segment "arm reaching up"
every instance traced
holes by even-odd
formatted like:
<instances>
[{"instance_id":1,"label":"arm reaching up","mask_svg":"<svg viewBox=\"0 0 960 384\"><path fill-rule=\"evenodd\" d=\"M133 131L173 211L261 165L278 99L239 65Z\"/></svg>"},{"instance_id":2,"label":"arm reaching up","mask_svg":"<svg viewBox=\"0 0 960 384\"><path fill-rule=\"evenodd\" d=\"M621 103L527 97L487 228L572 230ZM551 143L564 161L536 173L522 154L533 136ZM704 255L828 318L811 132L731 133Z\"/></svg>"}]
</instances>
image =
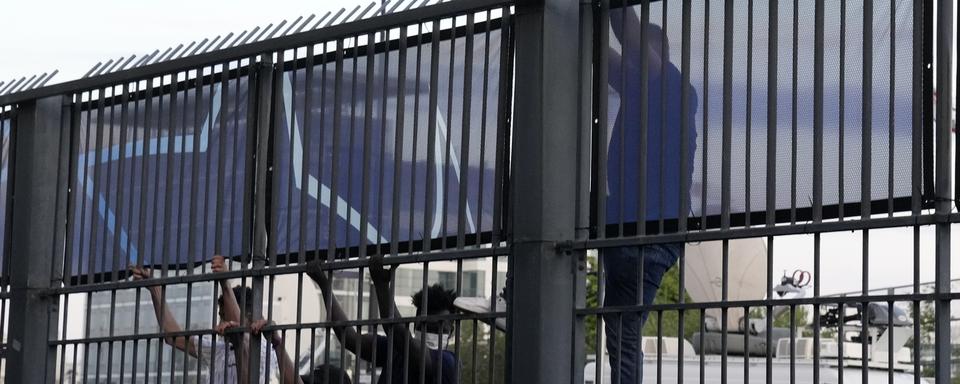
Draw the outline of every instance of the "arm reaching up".
<instances>
[{"instance_id":1,"label":"arm reaching up","mask_svg":"<svg viewBox=\"0 0 960 384\"><path fill-rule=\"evenodd\" d=\"M399 312L395 304L394 295L390 287L397 265L393 265L388 269L383 268L383 255L370 256L369 266L370 276L373 281L381 318L387 320L399 316ZM408 372L419 372L421 367L425 367L425 372L434 372L435 368L430 355L421 349L421 343L414 339L405 324L398 323L391 325L383 325L388 335L392 332L395 338L394 348L404 353L404 346L408 346L405 352L409 358Z\"/></svg>"},{"instance_id":2,"label":"arm reaching up","mask_svg":"<svg viewBox=\"0 0 960 384\"><path fill-rule=\"evenodd\" d=\"M333 293L330 279L327 274L322 268L322 262L319 260L314 260L307 265L307 274L319 287L322 293L322 297L325 304L324 308L329 308L328 316L330 321L339 322L347 321L351 320L347 317ZM334 332L342 345L347 349L367 361L371 361L376 344L376 335L360 335L354 327L347 326L345 327L333 327Z\"/></svg>"},{"instance_id":3,"label":"arm reaching up","mask_svg":"<svg viewBox=\"0 0 960 384\"><path fill-rule=\"evenodd\" d=\"M174 333L182 331L182 329L174 317L163 295L163 289L159 284L145 288L150 293L158 325L163 333ZM178 337L168 336L163 339L168 344L187 353L193 357L198 357L198 352L197 347L191 337L181 336ZM130 266L129 271L134 280L145 280L152 279L152 270L145 267Z\"/></svg>"},{"instance_id":4,"label":"arm reaching up","mask_svg":"<svg viewBox=\"0 0 960 384\"><path fill-rule=\"evenodd\" d=\"M286 350L281 333L276 331L269 331L264 334L273 347L279 367L281 380L281 384L304 384L298 375L293 362ZM272 324L268 320L263 319L255 321L251 325L251 332L256 338L260 335L264 327Z\"/></svg>"},{"instance_id":5,"label":"arm reaching up","mask_svg":"<svg viewBox=\"0 0 960 384\"><path fill-rule=\"evenodd\" d=\"M234 321L242 324L242 315L238 301L232 289L229 285L228 279L218 279L217 281L221 288L222 294L222 313L223 321ZM220 255L216 255L212 257L211 268L211 272L218 273L229 271L229 267L226 263L225 257Z\"/></svg>"}]
</instances>

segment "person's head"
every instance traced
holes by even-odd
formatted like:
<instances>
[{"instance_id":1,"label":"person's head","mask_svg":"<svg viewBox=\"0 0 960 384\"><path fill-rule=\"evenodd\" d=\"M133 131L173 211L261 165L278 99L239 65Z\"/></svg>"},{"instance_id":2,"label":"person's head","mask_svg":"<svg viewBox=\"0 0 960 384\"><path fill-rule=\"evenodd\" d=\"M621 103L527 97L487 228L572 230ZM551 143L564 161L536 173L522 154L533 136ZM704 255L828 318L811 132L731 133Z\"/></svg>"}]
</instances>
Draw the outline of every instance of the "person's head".
<instances>
[{"instance_id":1,"label":"person's head","mask_svg":"<svg viewBox=\"0 0 960 384\"><path fill-rule=\"evenodd\" d=\"M413 305L416 307L416 315L443 315L452 313L457 309L454 305L454 301L458 295L452 290L448 290L439 284L435 284L423 290L420 290L412 296ZM433 333L452 333L452 328L448 321L438 321L434 322L427 322L417 326L418 330Z\"/></svg>"},{"instance_id":2,"label":"person's head","mask_svg":"<svg viewBox=\"0 0 960 384\"><path fill-rule=\"evenodd\" d=\"M304 384L352 384L352 381L347 372L340 368L332 365L327 364L318 366L309 374L300 376Z\"/></svg>"},{"instance_id":3,"label":"person's head","mask_svg":"<svg viewBox=\"0 0 960 384\"><path fill-rule=\"evenodd\" d=\"M238 305L240 306L243 313L243 317L246 321L250 321L252 319L253 309L253 291L250 287L234 286L232 289L233 293L236 298ZM218 299L217 304L218 302L219 315L222 320L224 317L223 296L221 295Z\"/></svg>"}]
</instances>

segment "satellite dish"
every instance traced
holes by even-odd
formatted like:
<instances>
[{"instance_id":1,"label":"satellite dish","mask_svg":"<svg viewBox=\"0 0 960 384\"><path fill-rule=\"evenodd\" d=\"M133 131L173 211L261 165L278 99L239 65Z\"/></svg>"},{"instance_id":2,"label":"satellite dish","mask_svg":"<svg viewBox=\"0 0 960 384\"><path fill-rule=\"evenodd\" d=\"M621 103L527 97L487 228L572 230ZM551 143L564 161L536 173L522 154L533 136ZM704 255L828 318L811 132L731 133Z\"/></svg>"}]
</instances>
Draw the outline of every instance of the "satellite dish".
<instances>
[{"instance_id":1,"label":"satellite dish","mask_svg":"<svg viewBox=\"0 0 960 384\"><path fill-rule=\"evenodd\" d=\"M728 301L764 299L765 292L767 244L764 238L754 239L729 240L728 289ZM722 274L723 246L721 240L712 242L688 243L685 249L685 289L695 302L722 302ZM744 308L728 308L727 327L729 331L738 331L739 321L744 315ZM722 310L718 308L706 309L706 315L714 318L719 323L722 319Z\"/></svg>"}]
</instances>

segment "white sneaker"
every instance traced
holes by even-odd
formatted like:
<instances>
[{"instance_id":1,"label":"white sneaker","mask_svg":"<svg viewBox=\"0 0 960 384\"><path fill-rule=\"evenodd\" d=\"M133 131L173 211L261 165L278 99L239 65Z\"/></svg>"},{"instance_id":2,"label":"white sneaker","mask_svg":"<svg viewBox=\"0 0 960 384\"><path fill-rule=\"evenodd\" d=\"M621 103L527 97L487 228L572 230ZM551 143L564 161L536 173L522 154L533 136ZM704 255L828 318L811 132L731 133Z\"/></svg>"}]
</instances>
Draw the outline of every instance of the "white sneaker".
<instances>
[{"instance_id":1,"label":"white sneaker","mask_svg":"<svg viewBox=\"0 0 960 384\"><path fill-rule=\"evenodd\" d=\"M459 297L455 299L454 306L465 312L481 314L495 312L506 312L506 302L502 295L497 296L495 304L495 310L491 311L490 306L490 299L483 297ZM506 332L506 319L503 317L497 317L494 321L495 326L502 331Z\"/></svg>"}]
</instances>

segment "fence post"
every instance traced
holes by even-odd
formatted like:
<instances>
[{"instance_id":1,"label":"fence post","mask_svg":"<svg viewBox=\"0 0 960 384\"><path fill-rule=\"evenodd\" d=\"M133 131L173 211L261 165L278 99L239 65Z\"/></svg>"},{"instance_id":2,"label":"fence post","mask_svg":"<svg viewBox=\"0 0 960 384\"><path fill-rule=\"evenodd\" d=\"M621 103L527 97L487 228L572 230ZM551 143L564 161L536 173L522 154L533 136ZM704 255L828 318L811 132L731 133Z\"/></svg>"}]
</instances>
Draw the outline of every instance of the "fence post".
<instances>
[{"instance_id":1,"label":"fence post","mask_svg":"<svg viewBox=\"0 0 960 384\"><path fill-rule=\"evenodd\" d=\"M937 35L936 90L940 96L935 107L936 129L936 182L935 186L936 198L936 213L943 218L936 225L936 239L935 256L936 274L935 329L935 383L951 383L951 301L949 297L951 290L950 284L951 272L951 224L947 216L951 213L953 205L951 201L953 184L951 168L951 89L951 61L953 57L952 49L955 49L952 33L954 12L952 0L939 0L937 4L937 20L934 26Z\"/></svg>"},{"instance_id":2,"label":"fence post","mask_svg":"<svg viewBox=\"0 0 960 384\"><path fill-rule=\"evenodd\" d=\"M62 244L55 244L54 239L58 224L57 203L65 196L58 191L66 182L66 174L60 170L60 160L53 156L60 150L62 137L61 120L64 97L50 97L21 104L18 109L15 130L13 182L14 182L12 211L11 254L16 260L11 263L10 283L11 287L11 305L8 343L7 380L12 383L39 382L54 382L55 375L56 348L49 344L50 337L56 333L59 303L58 296L47 295L45 291L59 284Z\"/></svg>"},{"instance_id":3,"label":"fence post","mask_svg":"<svg viewBox=\"0 0 960 384\"><path fill-rule=\"evenodd\" d=\"M579 2L571 0L523 0L516 3L516 56L511 193L511 221L513 225L510 327L511 347L510 378L513 383L571 383L575 349L581 346L573 341L577 258L570 249L561 245L575 239L577 183L577 145L579 133L579 53L576 44L579 38Z\"/></svg>"}]
</instances>

